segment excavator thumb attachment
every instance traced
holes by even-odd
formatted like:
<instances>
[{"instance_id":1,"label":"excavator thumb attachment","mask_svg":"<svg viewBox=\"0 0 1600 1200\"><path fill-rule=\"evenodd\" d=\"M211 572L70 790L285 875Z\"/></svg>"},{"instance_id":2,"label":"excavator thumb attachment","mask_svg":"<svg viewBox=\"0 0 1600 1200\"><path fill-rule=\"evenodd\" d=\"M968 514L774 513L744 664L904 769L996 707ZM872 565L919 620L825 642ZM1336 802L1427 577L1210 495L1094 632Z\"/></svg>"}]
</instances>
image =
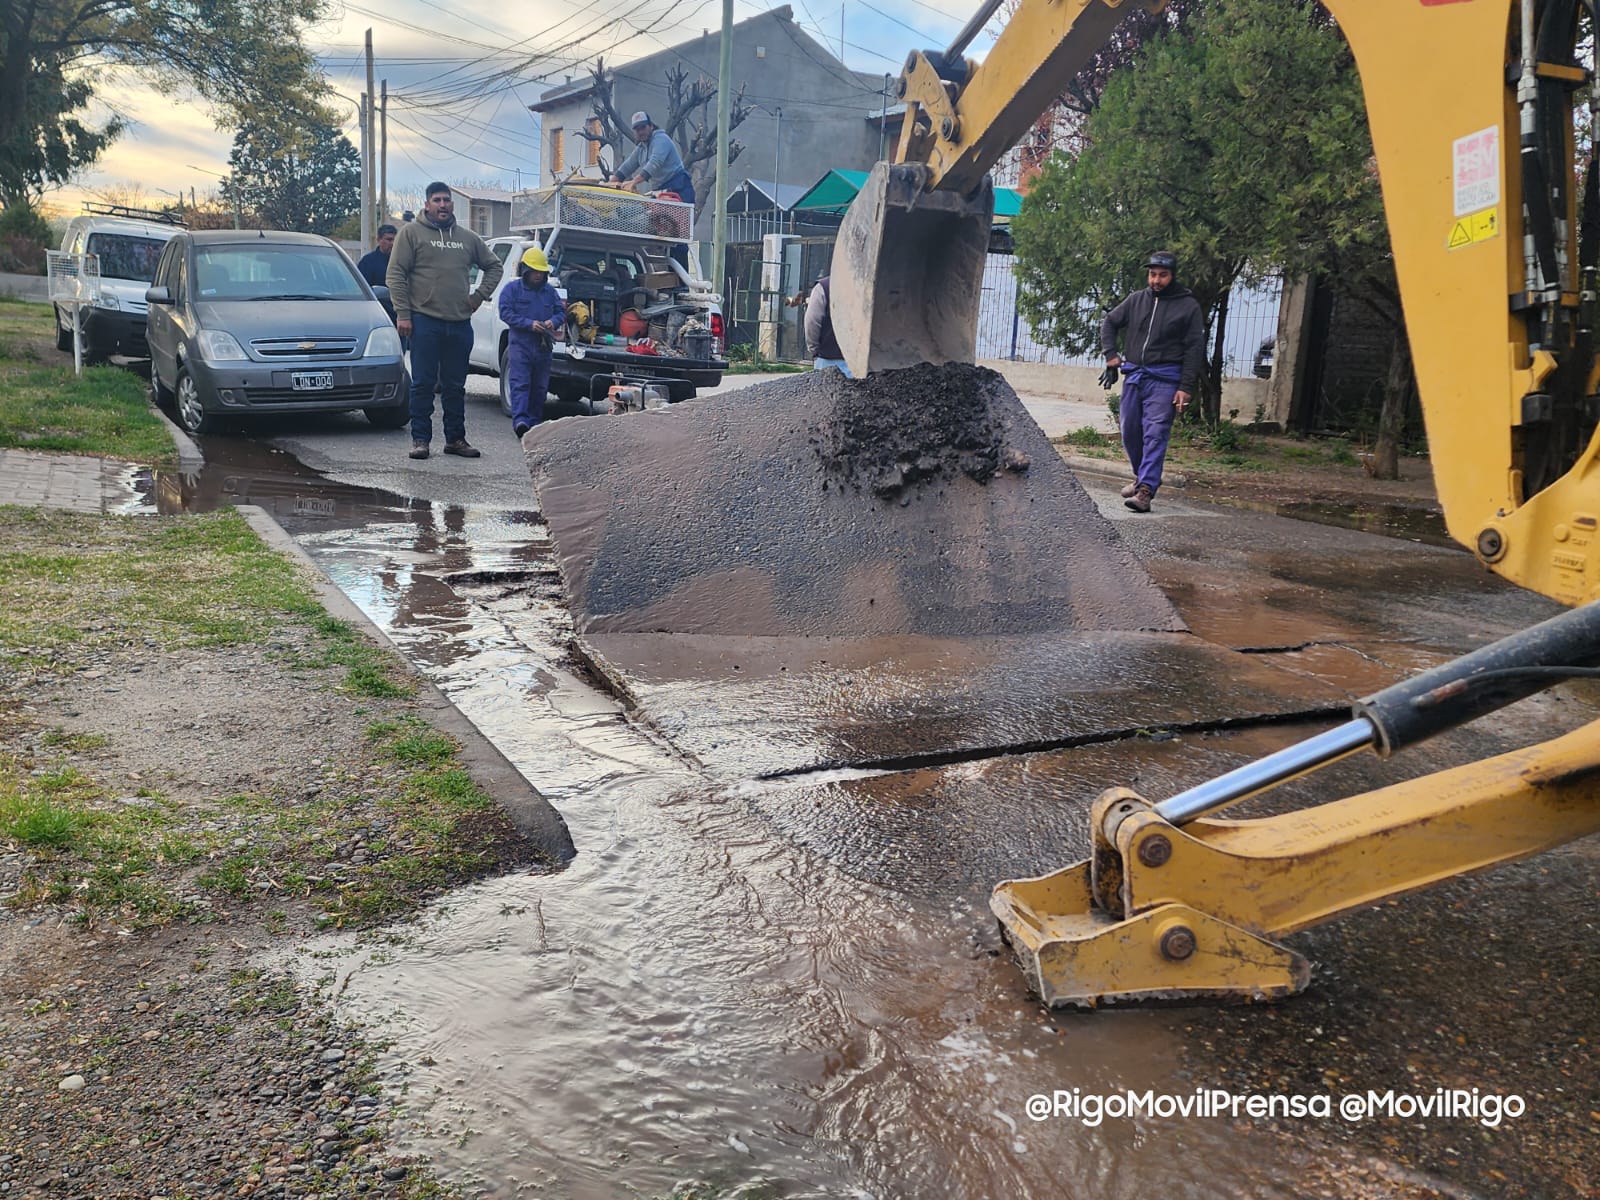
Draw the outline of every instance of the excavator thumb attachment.
<instances>
[{"instance_id":1,"label":"excavator thumb attachment","mask_svg":"<svg viewBox=\"0 0 1600 1200\"><path fill-rule=\"evenodd\" d=\"M994 209L993 184L988 177L968 196L929 190L927 165L878 162L846 214L837 239L831 268L830 309L835 334L852 374L859 379L874 371L910 367L920 363L971 362L975 360L977 315Z\"/></svg>"}]
</instances>

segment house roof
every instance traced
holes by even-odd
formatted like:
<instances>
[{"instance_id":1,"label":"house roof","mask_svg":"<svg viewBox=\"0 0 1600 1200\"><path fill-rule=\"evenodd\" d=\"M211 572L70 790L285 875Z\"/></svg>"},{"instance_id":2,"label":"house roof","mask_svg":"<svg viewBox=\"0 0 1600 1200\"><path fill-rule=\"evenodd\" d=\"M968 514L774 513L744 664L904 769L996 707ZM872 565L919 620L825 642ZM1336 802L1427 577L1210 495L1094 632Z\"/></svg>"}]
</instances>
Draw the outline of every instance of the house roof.
<instances>
[{"instance_id":1,"label":"house roof","mask_svg":"<svg viewBox=\"0 0 1600 1200\"><path fill-rule=\"evenodd\" d=\"M843 212L855 198L868 179L868 172L833 169L804 192L802 196L788 207L793 211L814 211ZM995 217L996 221L1009 221L1021 212L1022 194L1013 188L995 187Z\"/></svg>"},{"instance_id":2,"label":"house roof","mask_svg":"<svg viewBox=\"0 0 1600 1200\"><path fill-rule=\"evenodd\" d=\"M539 101L528 106L529 110L535 113L541 113L575 99L583 98L593 92L595 84L591 76L586 75L582 78L573 80L541 93Z\"/></svg>"},{"instance_id":3,"label":"house roof","mask_svg":"<svg viewBox=\"0 0 1600 1200\"><path fill-rule=\"evenodd\" d=\"M592 75L586 75L542 92L537 102L527 106L533 113L541 113L587 96L595 90ZM755 22L774 20L793 23L793 11L791 5L783 4L734 23L732 27L736 31ZM679 49L690 42L683 41L651 54L633 59L621 64L631 69L641 63L668 56L677 56ZM720 29L705 31L704 38L720 38ZM615 75L615 64L609 74Z\"/></svg>"},{"instance_id":4,"label":"house roof","mask_svg":"<svg viewBox=\"0 0 1600 1200\"><path fill-rule=\"evenodd\" d=\"M510 203L512 199L513 193L505 190L470 186L451 185L452 193L467 197L470 200Z\"/></svg>"},{"instance_id":5,"label":"house roof","mask_svg":"<svg viewBox=\"0 0 1600 1200\"><path fill-rule=\"evenodd\" d=\"M767 180L748 178L740 183L734 194L741 195L744 201L743 210L751 211L751 201L757 202L755 207L776 205L779 209L788 210L808 190L805 186L796 184L776 184Z\"/></svg>"}]
</instances>

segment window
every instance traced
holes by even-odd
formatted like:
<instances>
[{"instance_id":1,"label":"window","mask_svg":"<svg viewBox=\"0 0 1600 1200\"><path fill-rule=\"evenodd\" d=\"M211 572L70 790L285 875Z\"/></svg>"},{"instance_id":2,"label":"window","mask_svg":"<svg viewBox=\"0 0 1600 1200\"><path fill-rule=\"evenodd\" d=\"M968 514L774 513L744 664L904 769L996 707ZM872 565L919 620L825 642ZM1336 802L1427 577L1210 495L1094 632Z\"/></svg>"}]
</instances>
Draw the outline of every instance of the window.
<instances>
[{"instance_id":1,"label":"window","mask_svg":"<svg viewBox=\"0 0 1600 1200\"><path fill-rule=\"evenodd\" d=\"M470 223L473 231L483 237L489 236L491 232L491 221L490 204L483 202L471 202L470 207Z\"/></svg>"},{"instance_id":2,"label":"window","mask_svg":"<svg viewBox=\"0 0 1600 1200\"><path fill-rule=\"evenodd\" d=\"M175 282L176 264L176 258L182 241L174 240L169 240L166 245L157 267L157 271L153 281L153 285L172 288Z\"/></svg>"},{"instance_id":3,"label":"window","mask_svg":"<svg viewBox=\"0 0 1600 1200\"><path fill-rule=\"evenodd\" d=\"M552 178L558 179L564 169L563 136L565 127L558 126L550 129L548 141L548 156Z\"/></svg>"},{"instance_id":4,"label":"window","mask_svg":"<svg viewBox=\"0 0 1600 1200\"><path fill-rule=\"evenodd\" d=\"M602 135L603 129L601 121L597 118L590 118L586 123L586 131L593 136L595 140L587 140L586 162L590 167L599 165L602 143L598 138Z\"/></svg>"},{"instance_id":5,"label":"window","mask_svg":"<svg viewBox=\"0 0 1600 1200\"><path fill-rule=\"evenodd\" d=\"M316 299L360 299L365 297L359 278L343 252L332 246L223 244L197 248L194 273L199 298L209 301L301 298Z\"/></svg>"},{"instance_id":6,"label":"window","mask_svg":"<svg viewBox=\"0 0 1600 1200\"><path fill-rule=\"evenodd\" d=\"M153 279L157 263L165 244L163 240L120 234L97 232L88 237L87 252L98 256L101 277L147 283Z\"/></svg>"}]
</instances>

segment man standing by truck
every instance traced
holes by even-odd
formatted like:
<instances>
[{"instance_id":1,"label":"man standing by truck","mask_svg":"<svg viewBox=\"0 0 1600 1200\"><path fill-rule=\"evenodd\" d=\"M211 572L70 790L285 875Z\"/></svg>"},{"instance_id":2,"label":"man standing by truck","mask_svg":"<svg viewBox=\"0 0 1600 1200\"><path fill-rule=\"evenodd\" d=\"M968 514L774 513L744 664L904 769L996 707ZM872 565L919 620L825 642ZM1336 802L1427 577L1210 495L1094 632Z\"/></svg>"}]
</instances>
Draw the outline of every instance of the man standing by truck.
<instances>
[{"instance_id":1,"label":"man standing by truck","mask_svg":"<svg viewBox=\"0 0 1600 1200\"><path fill-rule=\"evenodd\" d=\"M1176 282L1177 257L1169 251L1155 251L1147 258L1148 287L1125 299L1103 319L1100 341L1107 361L1100 383L1108 389L1116 383L1119 368L1124 378L1119 407L1122 441L1136 479L1121 491L1127 509L1146 514L1159 487L1173 422L1186 408L1196 388L1204 356L1203 314L1192 292ZM1117 352L1118 332L1125 332L1127 358Z\"/></svg>"},{"instance_id":2,"label":"man standing by truck","mask_svg":"<svg viewBox=\"0 0 1600 1200\"><path fill-rule=\"evenodd\" d=\"M400 336L410 338L412 379L410 404L413 459L426 459L430 452L435 388L440 391L446 454L477 458L480 452L466 441L464 417L465 382L473 336L470 317L492 295L504 270L501 262L477 234L454 221L452 189L437 180L428 184L422 216L404 226L396 236L386 276ZM469 294L470 269L476 265L483 272L478 288Z\"/></svg>"},{"instance_id":3,"label":"man standing by truck","mask_svg":"<svg viewBox=\"0 0 1600 1200\"><path fill-rule=\"evenodd\" d=\"M535 245L526 250L520 260L520 282L502 289L497 309L508 330L508 369L507 390L511 400L513 432L519 440L542 419L550 378L554 335L565 326L565 304L549 281L550 264L543 250Z\"/></svg>"}]
</instances>

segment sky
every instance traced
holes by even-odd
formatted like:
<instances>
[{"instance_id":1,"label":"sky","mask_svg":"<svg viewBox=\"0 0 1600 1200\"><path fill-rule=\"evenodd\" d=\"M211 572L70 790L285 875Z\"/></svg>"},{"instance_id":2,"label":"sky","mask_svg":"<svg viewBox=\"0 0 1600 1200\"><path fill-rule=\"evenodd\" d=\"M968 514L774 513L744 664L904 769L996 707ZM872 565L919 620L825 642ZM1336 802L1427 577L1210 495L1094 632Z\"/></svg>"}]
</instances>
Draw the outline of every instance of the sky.
<instances>
[{"instance_id":1,"label":"sky","mask_svg":"<svg viewBox=\"0 0 1600 1200\"><path fill-rule=\"evenodd\" d=\"M538 125L527 108L543 91L584 73L598 54L619 65L720 27L721 0L620 0L604 7L578 0L541 0L514 6L519 19L507 19L504 0L457 0L445 7L418 0L367 0L365 5L336 0L334 19L309 31L307 39L336 95L333 104L346 111L345 134L359 147L358 103L365 84L363 45L366 29L372 29L377 80L388 80L388 179L391 193L420 190L430 179L512 188L530 183L538 161ZM125 198L130 191L154 205L169 204L178 192L206 197L226 172L232 134L218 129L198 99L162 96L127 78L102 88L102 97L129 121L129 128L96 165L70 186L47 195L45 202L61 216L77 211L85 199ZM839 56L855 71L897 74L909 49L946 46L978 6L974 0L791 0L795 21ZM734 0L735 23L778 6L761 0ZM992 40L982 36L967 53L980 58Z\"/></svg>"}]
</instances>

